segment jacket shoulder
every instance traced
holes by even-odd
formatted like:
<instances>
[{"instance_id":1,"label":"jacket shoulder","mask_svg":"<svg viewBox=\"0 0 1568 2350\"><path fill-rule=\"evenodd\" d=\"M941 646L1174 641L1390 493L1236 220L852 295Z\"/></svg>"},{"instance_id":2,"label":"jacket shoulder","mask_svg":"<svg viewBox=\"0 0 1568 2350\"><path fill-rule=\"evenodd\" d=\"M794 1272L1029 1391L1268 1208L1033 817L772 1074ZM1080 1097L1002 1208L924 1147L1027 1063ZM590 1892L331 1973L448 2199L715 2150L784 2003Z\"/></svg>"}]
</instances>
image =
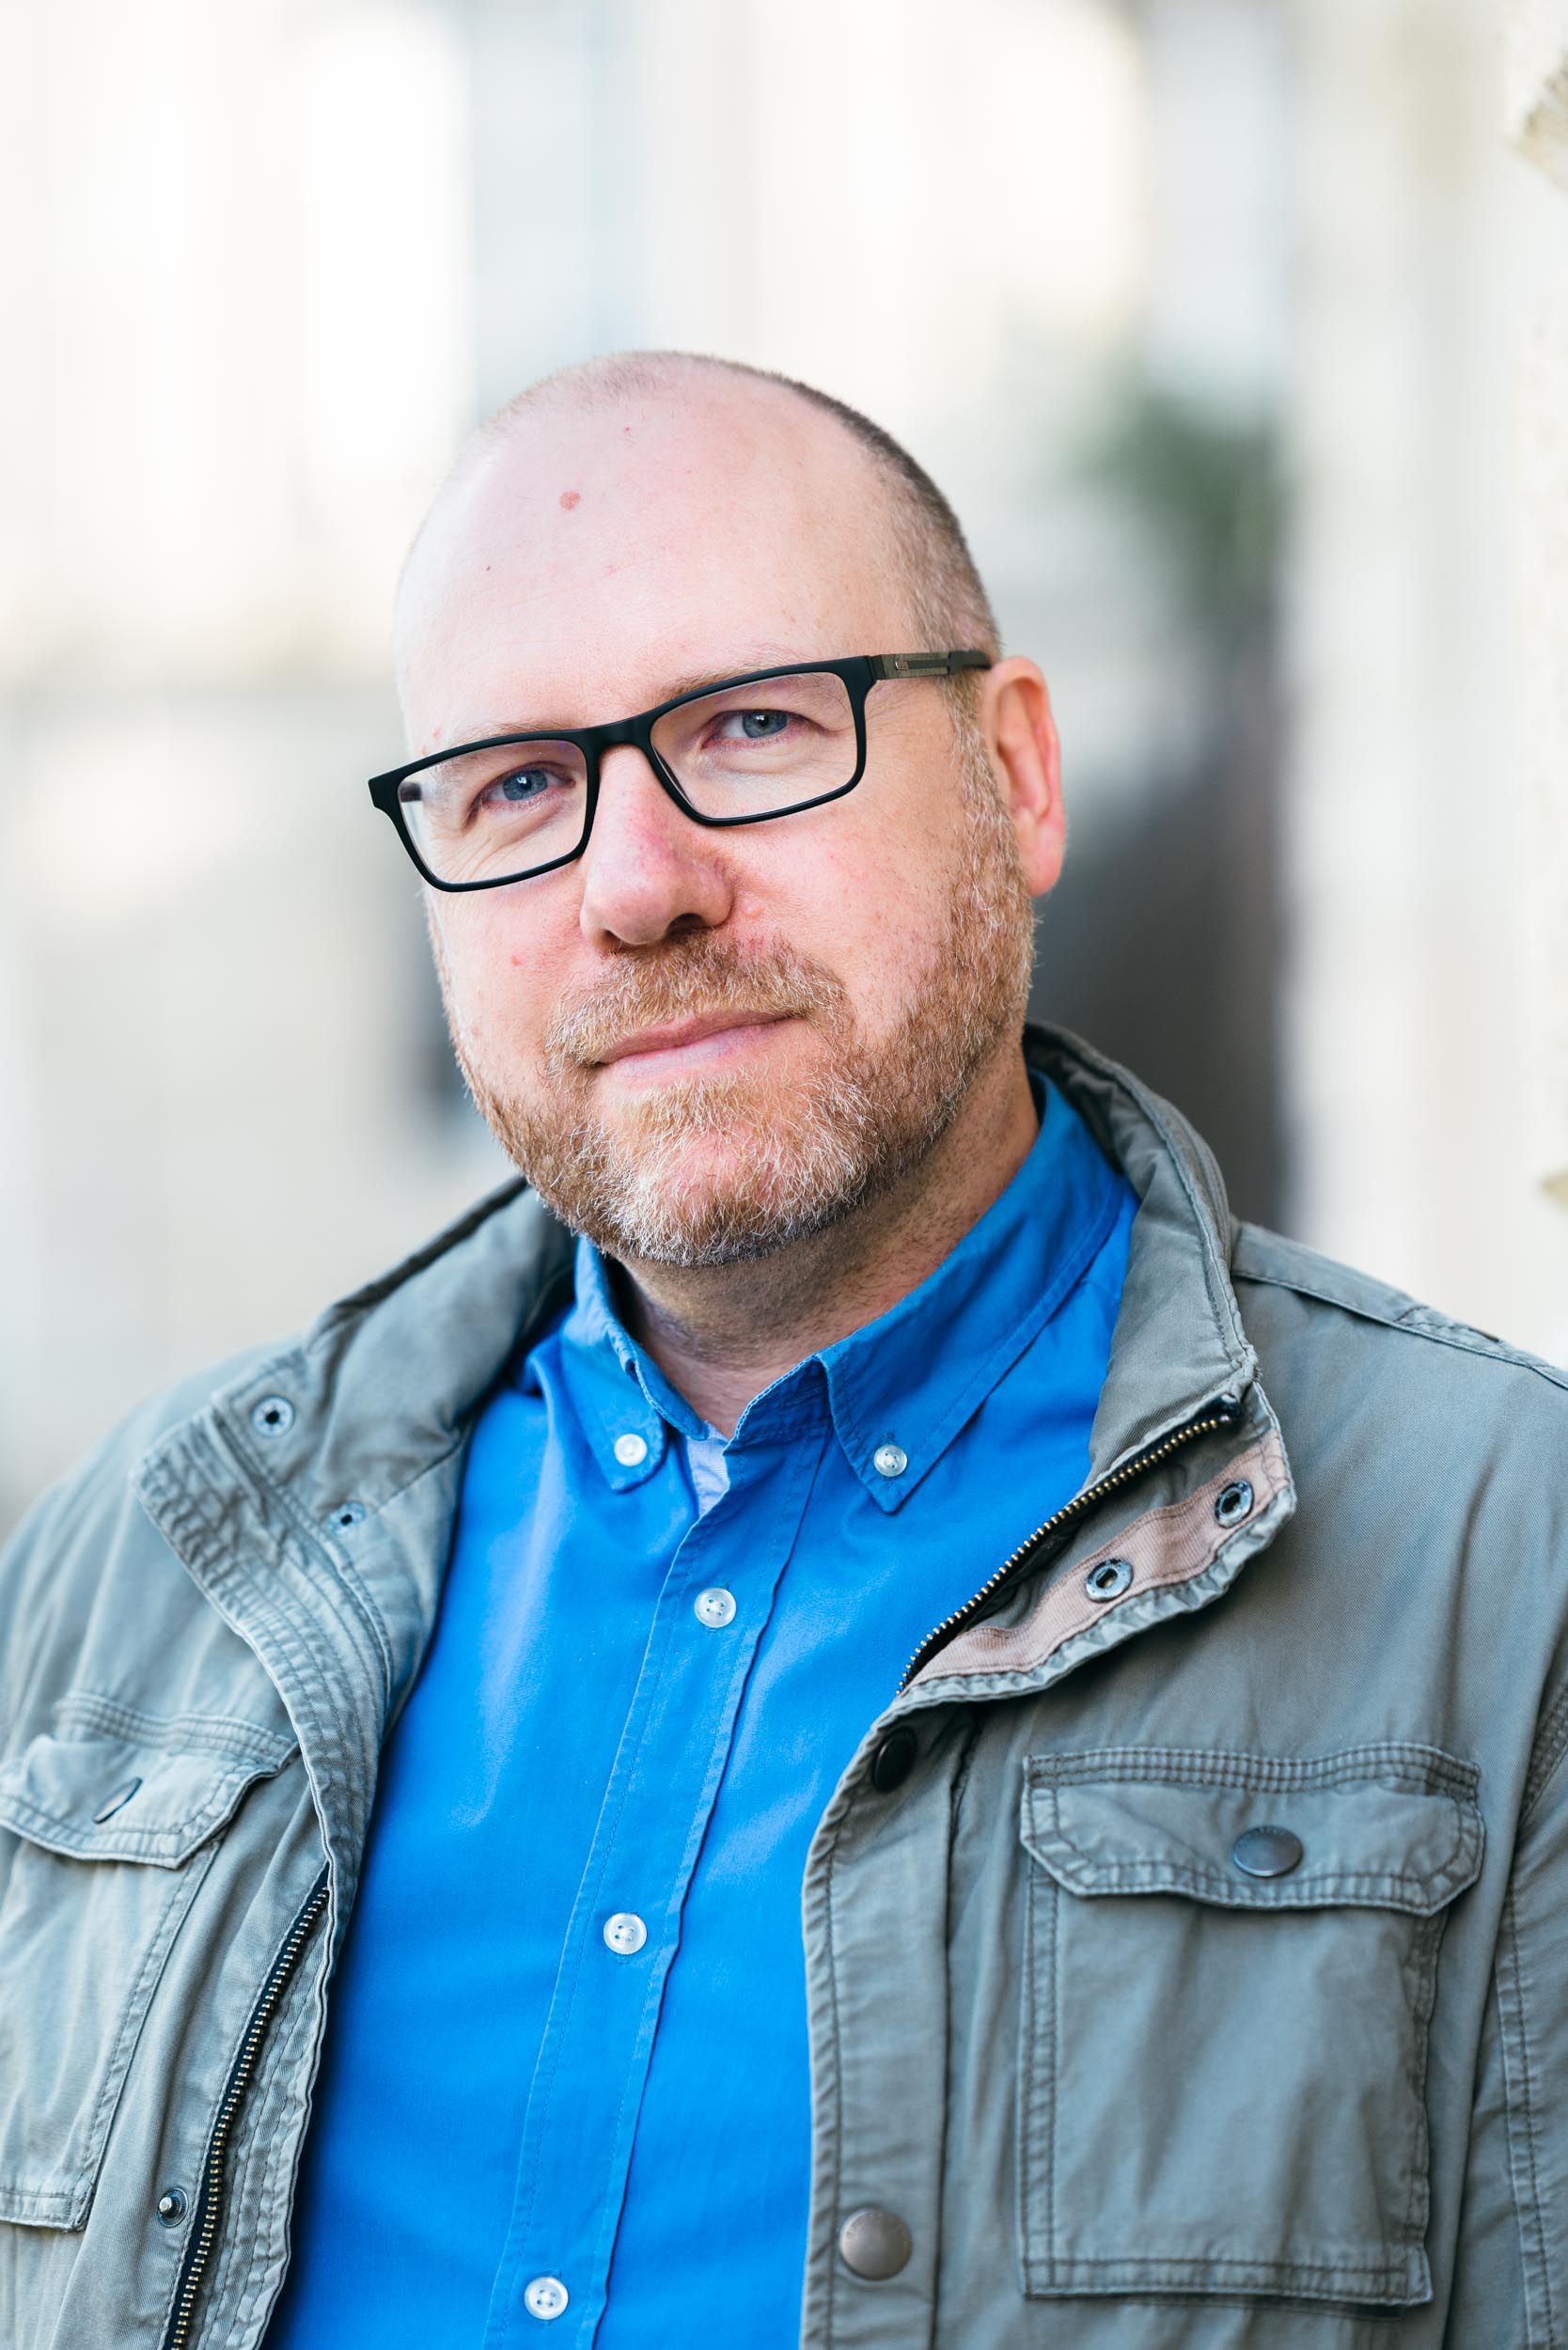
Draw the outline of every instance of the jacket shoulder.
<instances>
[{"instance_id":1,"label":"jacket shoulder","mask_svg":"<svg viewBox=\"0 0 1568 2350\"><path fill-rule=\"evenodd\" d=\"M1568 1410L1568 1371L1427 1305L1397 1288L1265 1228L1241 1221L1234 1228L1231 1272L1238 1290L1289 1292L1306 1314L1340 1317L1350 1336L1358 1324L1369 1337L1387 1331L1473 1359L1477 1365L1516 1373L1524 1383Z\"/></svg>"},{"instance_id":2,"label":"jacket shoulder","mask_svg":"<svg viewBox=\"0 0 1568 2350\"><path fill-rule=\"evenodd\" d=\"M77 1520L97 1502L118 1497L127 1489L130 1473L141 1457L165 1434L201 1411L223 1389L254 1374L263 1364L298 1345L298 1339L258 1345L181 1376L137 1402L91 1447L34 1499L6 1544L5 1558L13 1561L45 1526L55 1528Z\"/></svg>"},{"instance_id":3,"label":"jacket shoulder","mask_svg":"<svg viewBox=\"0 0 1568 2350\"><path fill-rule=\"evenodd\" d=\"M523 1185L512 1181L493 1191L383 1275L326 1307L311 1323L182 1375L138 1402L30 1506L7 1548L13 1553L43 1518L55 1525L80 1512L94 1496L118 1496L140 1459L163 1438L229 1391L244 1390L265 1371L285 1371L304 1355L337 1351L400 1292L410 1290L421 1275L452 1254L519 1198Z\"/></svg>"},{"instance_id":4,"label":"jacket shoulder","mask_svg":"<svg viewBox=\"0 0 1568 2350\"><path fill-rule=\"evenodd\" d=\"M390 1435L406 1419L419 1460L437 1448L464 1398L444 1397L429 1409L430 1376L462 1342L479 1346L485 1361L469 1381L477 1393L487 1386L543 1276L542 1211L509 1183L380 1278L326 1308L305 1330L257 1345L178 1380L143 1401L33 1503L0 1553L0 1741L46 1718L48 1704L79 1671L86 1642L118 1623L131 1647L149 1624L168 1638L192 1611L208 1607L143 1499L143 1472L181 1433L204 1422L219 1430L264 1408L271 1393L294 1399L305 1449L291 1490L304 1508L315 1505L314 1472L330 1480L342 1467L333 1412L345 1386L356 1400L341 1442L363 1444L363 1429L386 1414L394 1427L376 1438L376 1459L397 1483ZM401 1390L412 1386L420 1408L410 1406Z\"/></svg>"}]
</instances>

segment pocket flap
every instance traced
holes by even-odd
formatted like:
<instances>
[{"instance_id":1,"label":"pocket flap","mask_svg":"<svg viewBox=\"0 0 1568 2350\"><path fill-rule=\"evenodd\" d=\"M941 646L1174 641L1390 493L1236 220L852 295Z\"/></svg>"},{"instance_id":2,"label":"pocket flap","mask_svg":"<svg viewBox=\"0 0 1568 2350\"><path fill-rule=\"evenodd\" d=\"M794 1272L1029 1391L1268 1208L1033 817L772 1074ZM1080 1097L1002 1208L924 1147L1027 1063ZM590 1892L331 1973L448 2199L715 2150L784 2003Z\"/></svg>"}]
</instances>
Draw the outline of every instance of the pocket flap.
<instances>
[{"instance_id":1,"label":"pocket flap","mask_svg":"<svg viewBox=\"0 0 1568 2350\"><path fill-rule=\"evenodd\" d=\"M1431 1749L1406 1747L1299 1762L1154 1750L1030 1759L1027 1764L1022 1827L1025 1846L1064 1888L1081 1896L1174 1893L1218 1905L1256 1910L1341 1904L1390 1908L1430 1917L1473 1882L1481 1867L1484 1838L1472 1769Z\"/></svg>"},{"instance_id":2,"label":"pocket flap","mask_svg":"<svg viewBox=\"0 0 1568 2350\"><path fill-rule=\"evenodd\" d=\"M109 1736L71 1737L44 1732L0 1770L0 1825L55 1854L81 1859L122 1859L171 1868L179 1866L227 1821L249 1785L275 1774L294 1749L287 1742L258 1737L246 1749L203 1750L199 1745L153 1744Z\"/></svg>"}]
</instances>

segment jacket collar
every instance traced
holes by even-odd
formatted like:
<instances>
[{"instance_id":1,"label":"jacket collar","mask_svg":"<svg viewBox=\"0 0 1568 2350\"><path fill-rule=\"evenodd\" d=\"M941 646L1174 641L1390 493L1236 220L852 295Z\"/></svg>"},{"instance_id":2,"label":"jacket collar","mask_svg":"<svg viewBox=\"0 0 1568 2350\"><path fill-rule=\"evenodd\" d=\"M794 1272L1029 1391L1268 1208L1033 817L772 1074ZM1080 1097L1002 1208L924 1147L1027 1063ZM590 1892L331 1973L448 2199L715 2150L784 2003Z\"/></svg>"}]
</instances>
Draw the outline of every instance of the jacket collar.
<instances>
[{"instance_id":1,"label":"jacket collar","mask_svg":"<svg viewBox=\"0 0 1568 2350\"><path fill-rule=\"evenodd\" d=\"M1294 1510L1295 1492L1278 1420L1258 1378L1257 1357L1243 1327L1229 1272L1233 1230L1220 1175L1206 1147L1179 1114L1123 1070L1061 1031L1030 1028L1026 1055L1061 1086L1139 1197L1111 1357L1091 1434L1090 1476L1081 1494L1024 1549L960 1615L933 1635L896 1703L898 1711L955 1698L966 1702L1036 1692L1153 1624L1222 1598L1250 1559L1271 1543Z\"/></svg>"},{"instance_id":2,"label":"jacket collar","mask_svg":"<svg viewBox=\"0 0 1568 2350\"><path fill-rule=\"evenodd\" d=\"M1108 1370L1090 1436L1090 1482L1097 1481L1223 1394L1244 1399L1257 1381L1257 1356L1244 1330L1229 1273L1233 1227L1221 1175L1206 1145L1178 1111L1124 1070L1064 1030L1032 1026L1025 1032L1026 1058L1063 1090L1113 1164L1119 1165L1140 1199Z\"/></svg>"},{"instance_id":3,"label":"jacket collar","mask_svg":"<svg viewBox=\"0 0 1568 2350\"><path fill-rule=\"evenodd\" d=\"M276 1686L296 1732L326 1846L335 1931L341 1930L358 1874L385 1729L414 1680L431 1634L459 1495L464 1442L478 1409L527 1325L551 1311L571 1260L570 1237L519 1183L508 1185L387 1277L327 1310L298 1342L259 1357L144 1455L133 1477L142 1505L221 1619L251 1647Z\"/></svg>"}]
</instances>

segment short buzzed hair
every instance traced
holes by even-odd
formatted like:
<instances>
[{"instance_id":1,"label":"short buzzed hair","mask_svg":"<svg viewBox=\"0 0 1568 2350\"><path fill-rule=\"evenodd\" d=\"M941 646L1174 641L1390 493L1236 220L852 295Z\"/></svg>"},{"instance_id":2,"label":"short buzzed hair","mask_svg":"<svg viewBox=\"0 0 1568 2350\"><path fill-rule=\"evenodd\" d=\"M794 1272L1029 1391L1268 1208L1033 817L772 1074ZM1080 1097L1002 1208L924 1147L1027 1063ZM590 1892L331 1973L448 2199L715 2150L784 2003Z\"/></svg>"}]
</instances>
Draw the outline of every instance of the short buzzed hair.
<instances>
[{"instance_id":1,"label":"short buzzed hair","mask_svg":"<svg viewBox=\"0 0 1568 2350\"><path fill-rule=\"evenodd\" d=\"M886 492L887 549L919 641L886 650L981 650L993 661L1000 657L1000 639L994 613L957 516L931 476L892 435L854 407L805 383L771 370L711 355L667 351L615 353L576 363L542 378L504 403L478 428L469 447L475 455L508 436L512 425L536 406L557 403L589 409L610 406L626 397L661 391L684 375L729 376L773 385L832 416L870 460Z\"/></svg>"}]
</instances>

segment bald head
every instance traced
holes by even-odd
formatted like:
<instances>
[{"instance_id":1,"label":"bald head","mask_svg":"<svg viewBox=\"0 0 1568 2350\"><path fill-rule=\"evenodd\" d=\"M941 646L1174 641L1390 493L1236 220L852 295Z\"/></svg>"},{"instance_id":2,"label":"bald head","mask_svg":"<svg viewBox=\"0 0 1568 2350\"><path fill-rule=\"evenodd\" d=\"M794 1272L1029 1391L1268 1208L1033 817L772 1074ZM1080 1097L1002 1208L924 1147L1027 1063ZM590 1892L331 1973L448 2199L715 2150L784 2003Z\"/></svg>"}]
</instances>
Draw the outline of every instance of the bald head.
<instances>
[{"instance_id":1,"label":"bald head","mask_svg":"<svg viewBox=\"0 0 1568 2350\"><path fill-rule=\"evenodd\" d=\"M996 622L957 520L936 485L894 440L859 413L804 384L734 363L676 352L603 357L559 372L525 390L478 429L442 488L412 550L399 592L395 636L398 675L413 739L433 741L426 716L429 680L463 657L455 632L479 604L502 603L520 630L519 650L543 631L553 674L572 659L556 624L577 604L589 640L619 603L635 628L681 636L717 601L725 609L742 666L805 653L971 648L997 652ZM841 635L856 606L871 634Z\"/></svg>"}]
</instances>

